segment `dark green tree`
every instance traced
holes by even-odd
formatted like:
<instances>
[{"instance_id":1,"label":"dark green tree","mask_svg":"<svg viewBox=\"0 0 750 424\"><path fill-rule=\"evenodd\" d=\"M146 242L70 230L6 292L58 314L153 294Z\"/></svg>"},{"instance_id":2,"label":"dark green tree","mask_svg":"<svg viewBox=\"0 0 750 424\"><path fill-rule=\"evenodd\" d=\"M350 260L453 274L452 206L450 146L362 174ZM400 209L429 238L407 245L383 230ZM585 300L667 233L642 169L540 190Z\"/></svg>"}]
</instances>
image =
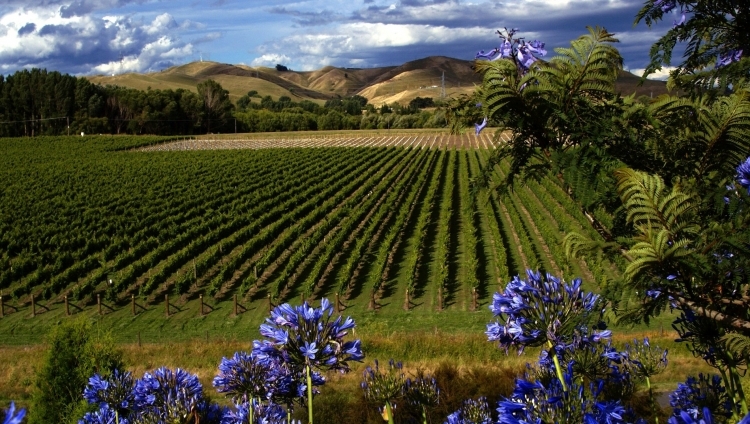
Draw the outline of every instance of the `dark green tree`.
<instances>
[{"instance_id":1,"label":"dark green tree","mask_svg":"<svg viewBox=\"0 0 750 424\"><path fill-rule=\"evenodd\" d=\"M63 423L76 423L88 409L90 405L81 397L90 377L95 373L107 375L115 369L123 369L122 353L118 350L110 336L99 332L86 318L66 321L52 329L47 337L47 350L41 367L35 376L33 393L28 418L30 424Z\"/></svg>"},{"instance_id":2,"label":"dark green tree","mask_svg":"<svg viewBox=\"0 0 750 424\"><path fill-rule=\"evenodd\" d=\"M203 102L203 106L202 117L206 127L206 131L209 133L216 128L220 128L226 121L229 116L233 106L229 99L229 93L216 81L209 79L198 84L197 88L198 94Z\"/></svg>"}]
</instances>

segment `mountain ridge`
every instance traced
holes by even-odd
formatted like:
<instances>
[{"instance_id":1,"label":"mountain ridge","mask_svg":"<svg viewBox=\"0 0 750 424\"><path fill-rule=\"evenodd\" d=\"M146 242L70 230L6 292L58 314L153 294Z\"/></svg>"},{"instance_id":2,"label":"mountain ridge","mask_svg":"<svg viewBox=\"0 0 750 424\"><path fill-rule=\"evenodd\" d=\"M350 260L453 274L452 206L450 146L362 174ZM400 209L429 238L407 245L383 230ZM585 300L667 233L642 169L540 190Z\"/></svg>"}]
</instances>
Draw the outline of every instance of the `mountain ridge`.
<instances>
[{"instance_id":1,"label":"mountain ridge","mask_svg":"<svg viewBox=\"0 0 750 424\"><path fill-rule=\"evenodd\" d=\"M475 86L481 84L481 76L473 71L471 61L441 56L431 56L406 62L402 65L368 68L352 68L328 66L312 71L277 70L273 68L236 65L205 61L193 62L156 72L142 74L132 73L109 76L99 75L86 77L92 82L103 85L117 85L141 90L154 89L176 89L180 88L196 91L197 84L207 79L214 79L229 91L231 100L235 101L250 91L256 91L260 97L268 95L276 99L285 95L297 101L306 100L322 103L330 99L356 95L364 96L372 104L406 103L417 97L440 98L443 94L443 84L445 84L445 97L452 97L463 94L471 94ZM665 81L646 80L641 86L639 77L626 71L621 71L616 87L624 95L635 93L639 96L657 96L667 92Z\"/></svg>"}]
</instances>

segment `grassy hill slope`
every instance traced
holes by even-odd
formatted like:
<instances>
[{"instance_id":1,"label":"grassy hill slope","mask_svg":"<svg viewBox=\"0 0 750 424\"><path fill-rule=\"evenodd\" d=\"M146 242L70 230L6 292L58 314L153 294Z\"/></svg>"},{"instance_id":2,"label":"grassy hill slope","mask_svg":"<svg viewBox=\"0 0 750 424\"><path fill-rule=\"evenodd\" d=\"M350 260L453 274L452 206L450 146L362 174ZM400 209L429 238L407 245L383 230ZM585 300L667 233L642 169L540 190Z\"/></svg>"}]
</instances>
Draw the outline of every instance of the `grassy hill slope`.
<instances>
[{"instance_id":1,"label":"grassy hill slope","mask_svg":"<svg viewBox=\"0 0 750 424\"><path fill-rule=\"evenodd\" d=\"M230 98L234 101L251 90L255 90L262 96L268 95L276 99L284 95L298 101L306 99L322 103L329 99L357 94L366 98L374 105L397 102L404 104L417 97L440 98L444 77L447 97L471 93L476 85L481 84L482 76L474 72L469 61L440 56L433 56L404 63L400 66L372 68L340 68L329 66L313 71L278 71L272 68L225 64L213 62L195 62L154 73L136 74L131 73L113 76L93 76L88 78L93 82L104 85L119 85L142 90L153 89L186 89L195 91L198 83L207 79L214 79L230 92ZM618 91L624 95L636 94L656 97L667 92L665 82L648 80L639 86L640 77L623 70L616 85Z\"/></svg>"}]
</instances>

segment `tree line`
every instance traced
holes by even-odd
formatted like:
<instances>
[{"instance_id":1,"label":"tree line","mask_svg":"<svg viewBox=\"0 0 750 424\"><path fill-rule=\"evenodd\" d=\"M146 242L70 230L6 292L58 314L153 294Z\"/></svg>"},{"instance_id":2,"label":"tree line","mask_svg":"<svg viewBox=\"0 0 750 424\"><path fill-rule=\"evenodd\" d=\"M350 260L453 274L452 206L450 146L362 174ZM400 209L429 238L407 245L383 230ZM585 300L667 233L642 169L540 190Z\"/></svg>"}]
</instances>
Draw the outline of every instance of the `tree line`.
<instances>
[{"instance_id":1,"label":"tree line","mask_svg":"<svg viewBox=\"0 0 750 424\"><path fill-rule=\"evenodd\" d=\"M430 112L423 109L438 106L430 99L416 98L407 106L395 104L375 108L362 95L328 100L323 106L307 99L296 102L286 95L275 100L269 96L262 97L255 91L248 92L234 104L230 101L228 91L215 81L207 80L196 85L197 92L184 89L140 90L118 86L94 84L87 79L42 69L31 69L0 77L0 137L29 137L45 135L92 134L119 134L186 135L212 133L282 131L373 129L440 127L446 126L445 112L439 107Z\"/></svg>"}]
</instances>

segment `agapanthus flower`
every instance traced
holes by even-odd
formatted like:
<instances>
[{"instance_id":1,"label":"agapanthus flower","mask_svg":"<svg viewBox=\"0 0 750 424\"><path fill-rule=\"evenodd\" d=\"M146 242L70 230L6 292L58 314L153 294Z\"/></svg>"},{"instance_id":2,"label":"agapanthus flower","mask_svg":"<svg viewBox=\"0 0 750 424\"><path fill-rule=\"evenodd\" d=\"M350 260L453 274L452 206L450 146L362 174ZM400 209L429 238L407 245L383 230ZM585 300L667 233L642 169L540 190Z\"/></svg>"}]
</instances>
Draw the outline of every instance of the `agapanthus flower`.
<instances>
[{"instance_id":1,"label":"agapanthus flower","mask_svg":"<svg viewBox=\"0 0 750 424\"><path fill-rule=\"evenodd\" d=\"M700 373L698 379L691 376L687 378L686 383L679 383L677 389L670 396L670 404L673 409L673 417L678 418L682 417L683 413L689 415L693 420L705 419L703 412L708 409L712 415L730 417L732 414L732 402L723 385L720 377L716 375L711 377Z\"/></svg>"},{"instance_id":2,"label":"agapanthus flower","mask_svg":"<svg viewBox=\"0 0 750 424\"><path fill-rule=\"evenodd\" d=\"M606 402L596 402L591 412L584 413L584 424L612 424L625 423L624 417L626 413L625 409L618 401L610 401Z\"/></svg>"},{"instance_id":3,"label":"agapanthus flower","mask_svg":"<svg viewBox=\"0 0 750 424\"><path fill-rule=\"evenodd\" d=\"M447 418L446 424L491 424L492 422L491 412L485 397L481 397L475 400L471 399L466 400L460 409L449 415Z\"/></svg>"},{"instance_id":4,"label":"agapanthus flower","mask_svg":"<svg viewBox=\"0 0 750 424\"><path fill-rule=\"evenodd\" d=\"M661 373L666 367L668 363L667 357L668 353L668 349L662 349L657 346L652 346L647 337L641 342L634 340L632 345L627 344L623 353L624 358L632 365L632 371L637 378L649 378Z\"/></svg>"},{"instance_id":5,"label":"agapanthus flower","mask_svg":"<svg viewBox=\"0 0 750 424\"><path fill-rule=\"evenodd\" d=\"M134 398L138 414L149 419L165 420L184 419L190 414L196 412L203 403L203 396L202 387L196 375L191 375L184 370L178 368L173 371L167 367L162 367L151 373L145 373L143 378L136 381L134 389Z\"/></svg>"},{"instance_id":6,"label":"agapanthus flower","mask_svg":"<svg viewBox=\"0 0 750 424\"><path fill-rule=\"evenodd\" d=\"M406 401L413 405L416 405L424 407L435 407L439 402L440 394L440 390L435 379L428 376L414 379L407 378L405 385L404 394Z\"/></svg>"},{"instance_id":7,"label":"agapanthus flower","mask_svg":"<svg viewBox=\"0 0 750 424\"><path fill-rule=\"evenodd\" d=\"M528 373L522 378L517 379L514 391L510 397L502 400L498 404L499 424L565 422L583 422L585 412L591 409L591 402L585 399L583 387L577 383L573 377L572 362L569 362L563 375L567 386L567 391L558 378L550 378L543 382L537 379L531 379Z\"/></svg>"},{"instance_id":8,"label":"agapanthus flower","mask_svg":"<svg viewBox=\"0 0 750 424\"><path fill-rule=\"evenodd\" d=\"M506 350L514 346L520 353L526 347L540 346L546 344L563 348L571 343L576 330L599 328L602 313L598 295L583 291L581 279L576 279L570 282L565 282L549 274L544 277L538 272L527 270L527 281L516 276L507 284L503 293L495 293L490 308L494 315L501 317L502 321L488 324L486 333L490 341L497 341L500 347ZM600 334L595 329L590 336Z\"/></svg>"},{"instance_id":9,"label":"agapanthus flower","mask_svg":"<svg viewBox=\"0 0 750 424\"><path fill-rule=\"evenodd\" d=\"M364 357L359 340L346 341L342 340L355 325L354 321L348 317L344 319L340 316L332 321L333 308L329 301L323 298L320 308L314 308L306 302L299 306L293 307L288 304L279 305L271 312L271 316L260 328L261 334L268 340L254 343L254 349L261 356L277 356L290 366L338 370L343 372L349 370L348 361L361 361Z\"/></svg>"},{"instance_id":10,"label":"agapanthus flower","mask_svg":"<svg viewBox=\"0 0 750 424\"><path fill-rule=\"evenodd\" d=\"M404 395L405 383L405 378L402 363L390 359L388 369L384 373L380 370L378 361L374 360L374 368L367 366L363 372L363 379L360 385L364 392L365 398L369 401L379 405L389 402L392 404Z\"/></svg>"},{"instance_id":11,"label":"agapanthus flower","mask_svg":"<svg viewBox=\"0 0 750 424\"><path fill-rule=\"evenodd\" d=\"M750 195L750 156L746 160L737 167L737 178L736 176L737 181L741 186L747 190L748 195Z\"/></svg>"},{"instance_id":12,"label":"agapanthus flower","mask_svg":"<svg viewBox=\"0 0 750 424\"><path fill-rule=\"evenodd\" d=\"M94 412L89 412L84 415L83 418L78 421L79 424L128 424L129 420L123 416L117 416L116 411L110 408L108 404L102 404L100 409Z\"/></svg>"},{"instance_id":13,"label":"agapanthus flower","mask_svg":"<svg viewBox=\"0 0 750 424\"><path fill-rule=\"evenodd\" d=\"M9 408L10 409L5 410L5 416L3 420L3 424L21 424L26 413L26 410L22 408L18 410L16 410L15 402L11 402Z\"/></svg>"},{"instance_id":14,"label":"agapanthus flower","mask_svg":"<svg viewBox=\"0 0 750 424\"><path fill-rule=\"evenodd\" d=\"M101 405L106 404L121 414L125 413L133 407L134 399L133 386L134 388L134 380L130 372L122 372L116 369L107 378L97 374L89 378L89 382L83 393L83 397L91 404Z\"/></svg>"},{"instance_id":15,"label":"agapanthus flower","mask_svg":"<svg viewBox=\"0 0 750 424\"><path fill-rule=\"evenodd\" d=\"M275 381L273 370L280 365L277 361L267 358L260 359L257 355L240 352L236 352L231 359L224 357L218 367L220 373L213 379L213 385L219 393L223 393L229 396L234 401L244 398L255 398L268 396L270 392L269 388Z\"/></svg>"},{"instance_id":16,"label":"agapanthus flower","mask_svg":"<svg viewBox=\"0 0 750 424\"><path fill-rule=\"evenodd\" d=\"M287 414L281 406L272 402L266 403L254 399L248 402L235 403L235 408L227 410L220 424L287 424ZM252 422L249 421L252 415Z\"/></svg>"},{"instance_id":17,"label":"agapanthus flower","mask_svg":"<svg viewBox=\"0 0 750 424\"><path fill-rule=\"evenodd\" d=\"M713 424L714 422L713 418L709 409L707 408L703 408L700 414L697 414L694 416L684 411L682 411L678 414L670 417L667 422L669 424Z\"/></svg>"}]
</instances>

